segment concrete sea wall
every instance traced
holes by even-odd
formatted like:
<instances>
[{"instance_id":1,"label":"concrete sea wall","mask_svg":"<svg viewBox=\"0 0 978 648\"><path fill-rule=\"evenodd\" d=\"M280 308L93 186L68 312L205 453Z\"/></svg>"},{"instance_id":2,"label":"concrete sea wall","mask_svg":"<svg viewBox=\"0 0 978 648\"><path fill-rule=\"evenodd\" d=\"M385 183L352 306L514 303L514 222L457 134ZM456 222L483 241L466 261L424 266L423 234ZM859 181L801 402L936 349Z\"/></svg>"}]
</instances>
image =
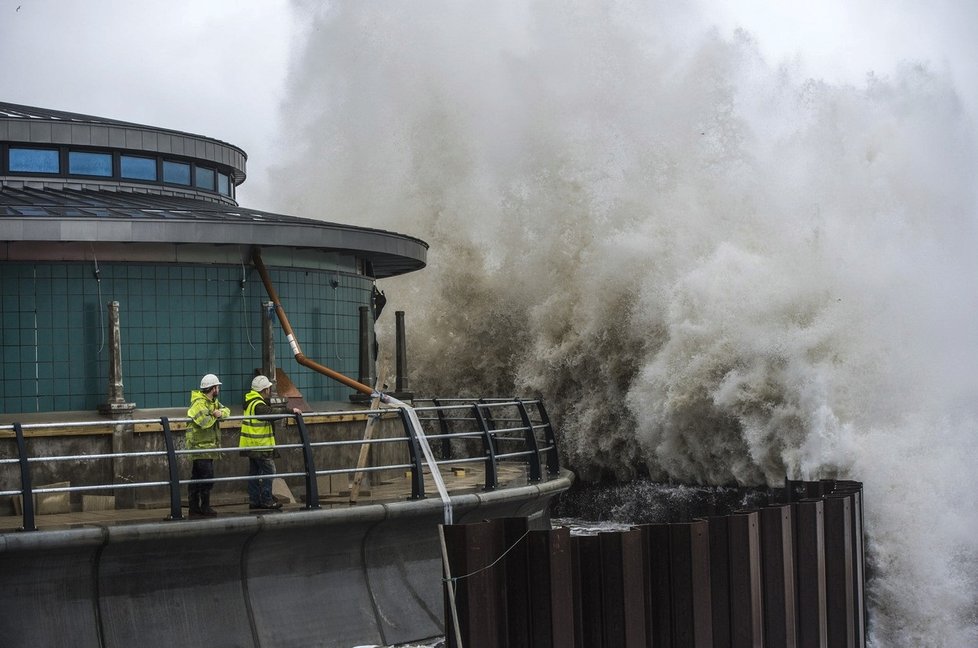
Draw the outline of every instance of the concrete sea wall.
<instances>
[{"instance_id":1,"label":"concrete sea wall","mask_svg":"<svg viewBox=\"0 0 978 648\"><path fill-rule=\"evenodd\" d=\"M316 646L344 648L363 643L393 644L444 634L440 547L436 525L443 521L442 501L432 498L419 501L206 520L111 526L0 535L0 635L3 645L122 648L145 648L181 646L288 648ZM457 523L511 516L529 516L539 527L547 527L550 498L570 487L572 475L564 470L559 477L540 484L451 498Z\"/></svg>"}]
</instances>

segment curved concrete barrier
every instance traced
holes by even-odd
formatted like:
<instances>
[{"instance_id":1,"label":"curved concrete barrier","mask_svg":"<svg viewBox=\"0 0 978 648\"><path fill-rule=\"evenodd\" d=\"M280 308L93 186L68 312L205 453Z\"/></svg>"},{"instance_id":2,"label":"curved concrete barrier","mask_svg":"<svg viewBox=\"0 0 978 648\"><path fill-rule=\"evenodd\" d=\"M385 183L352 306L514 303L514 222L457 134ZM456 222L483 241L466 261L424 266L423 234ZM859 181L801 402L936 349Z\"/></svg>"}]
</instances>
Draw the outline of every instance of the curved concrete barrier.
<instances>
[{"instance_id":1,"label":"curved concrete barrier","mask_svg":"<svg viewBox=\"0 0 978 648\"><path fill-rule=\"evenodd\" d=\"M0 635L3 645L118 648L191 647L279 647L316 646L346 648L361 643L402 643L444 634L438 523L442 522L443 504L437 499L418 501L243 517L86 528L0 535ZM457 522L512 516L538 516L543 527L551 497L570 487L572 475L564 470L558 478L540 484L451 498Z\"/></svg>"}]
</instances>

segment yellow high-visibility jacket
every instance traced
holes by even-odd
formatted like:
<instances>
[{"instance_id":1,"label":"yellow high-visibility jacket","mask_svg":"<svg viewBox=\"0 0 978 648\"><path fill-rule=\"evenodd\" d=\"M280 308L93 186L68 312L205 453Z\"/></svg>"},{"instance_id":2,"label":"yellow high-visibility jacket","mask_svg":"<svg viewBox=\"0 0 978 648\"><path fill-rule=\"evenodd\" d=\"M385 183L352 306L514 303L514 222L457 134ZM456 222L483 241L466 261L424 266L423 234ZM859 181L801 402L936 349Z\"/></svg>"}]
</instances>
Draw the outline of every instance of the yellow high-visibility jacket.
<instances>
[{"instance_id":1,"label":"yellow high-visibility jacket","mask_svg":"<svg viewBox=\"0 0 978 648\"><path fill-rule=\"evenodd\" d=\"M267 403L259 392L252 390L245 395L244 419L242 422L240 434L239 447L247 449L257 447L275 445L274 429L271 421L247 417L259 416L273 413L273 408ZM269 448L268 453L274 452ZM265 451L253 451L263 453Z\"/></svg>"},{"instance_id":2,"label":"yellow high-visibility jacket","mask_svg":"<svg viewBox=\"0 0 978 648\"><path fill-rule=\"evenodd\" d=\"M217 418L213 416L214 409L221 410L223 418L230 415L230 409L222 405L217 398L210 400L201 390L193 390L190 395L190 406L186 415L191 419L186 432L185 441L187 449L201 449L220 448L222 444L220 428ZM189 456L193 459L213 459L218 457L220 453L194 453Z\"/></svg>"}]
</instances>

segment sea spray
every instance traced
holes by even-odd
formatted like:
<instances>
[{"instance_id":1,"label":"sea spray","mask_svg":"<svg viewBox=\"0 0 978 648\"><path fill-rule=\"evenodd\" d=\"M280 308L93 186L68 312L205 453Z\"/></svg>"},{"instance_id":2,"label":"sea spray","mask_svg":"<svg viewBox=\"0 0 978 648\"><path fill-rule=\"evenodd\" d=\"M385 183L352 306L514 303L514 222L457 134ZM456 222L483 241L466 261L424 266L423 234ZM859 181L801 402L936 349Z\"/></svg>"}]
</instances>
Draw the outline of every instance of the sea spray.
<instances>
[{"instance_id":1,"label":"sea spray","mask_svg":"<svg viewBox=\"0 0 978 648\"><path fill-rule=\"evenodd\" d=\"M874 576L868 590L873 646L966 646L978 644L978 528L975 493L978 339L975 129L948 75L912 61L854 87L811 78L795 66L771 66L747 32L725 39L704 18L666 3L451 3L308 4L307 41L292 70L285 115L293 135L283 143L290 156L273 177L292 213L401 231L431 242L429 265L424 273L385 283L389 310L406 310L413 388L431 395L541 393L560 426L564 458L584 479L649 477L705 484L779 484L783 478L843 477L864 481L869 555Z\"/></svg>"}]
</instances>

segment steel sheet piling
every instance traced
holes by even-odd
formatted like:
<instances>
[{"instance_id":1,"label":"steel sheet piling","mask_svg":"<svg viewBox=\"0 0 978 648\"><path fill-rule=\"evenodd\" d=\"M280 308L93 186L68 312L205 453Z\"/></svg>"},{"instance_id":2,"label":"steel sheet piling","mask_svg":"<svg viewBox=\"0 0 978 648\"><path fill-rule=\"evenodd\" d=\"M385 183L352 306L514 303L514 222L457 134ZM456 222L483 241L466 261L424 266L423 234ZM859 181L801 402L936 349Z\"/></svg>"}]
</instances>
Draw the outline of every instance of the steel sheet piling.
<instances>
[{"instance_id":1,"label":"steel sheet piling","mask_svg":"<svg viewBox=\"0 0 978 648\"><path fill-rule=\"evenodd\" d=\"M708 524L704 519L688 523L669 524L669 541L671 564L671 589L673 645L697 648L708 648L713 647L710 570L710 550Z\"/></svg>"},{"instance_id":2,"label":"steel sheet piling","mask_svg":"<svg viewBox=\"0 0 978 648\"><path fill-rule=\"evenodd\" d=\"M500 518L503 528L504 545L506 553L504 565L507 618L507 648L530 648L532 644L530 638L530 569L528 545L526 537L529 531L529 520L524 517Z\"/></svg>"},{"instance_id":3,"label":"steel sheet piling","mask_svg":"<svg viewBox=\"0 0 978 648\"><path fill-rule=\"evenodd\" d=\"M601 581L601 563L600 540L596 535L572 536L572 545L576 554L577 567L575 597L580 601L575 603L579 612L580 638L577 645L589 648L603 648L603 611Z\"/></svg>"},{"instance_id":4,"label":"steel sheet piling","mask_svg":"<svg viewBox=\"0 0 978 648\"><path fill-rule=\"evenodd\" d=\"M824 518L824 502L820 499L803 499L793 504L795 533L795 554L798 613L797 621L798 625L799 648L828 648L825 572Z\"/></svg>"},{"instance_id":5,"label":"steel sheet piling","mask_svg":"<svg viewBox=\"0 0 978 648\"><path fill-rule=\"evenodd\" d=\"M708 518L708 527L710 547L710 573L712 598L711 602L712 624L715 648L726 648L731 645L730 594L730 566L728 540L728 520L726 516L716 516Z\"/></svg>"},{"instance_id":6,"label":"steel sheet piling","mask_svg":"<svg viewBox=\"0 0 978 648\"><path fill-rule=\"evenodd\" d=\"M768 506L760 510L763 590L764 600L765 637L768 644L792 648L797 647L795 567L794 563L792 510L790 505Z\"/></svg>"},{"instance_id":7,"label":"steel sheet piling","mask_svg":"<svg viewBox=\"0 0 978 648\"><path fill-rule=\"evenodd\" d=\"M531 636L529 645L533 648L574 648L576 644L574 628L574 600L572 582L571 537L568 528L559 528L545 531L531 531L527 537L529 573L529 592Z\"/></svg>"},{"instance_id":8,"label":"steel sheet piling","mask_svg":"<svg viewBox=\"0 0 978 648\"><path fill-rule=\"evenodd\" d=\"M496 648L503 645L506 635L506 620L505 600L502 595L504 576L500 565L488 566L504 552L502 526L491 522L481 522L461 525L445 525L444 530L449 562L456 588L455 595L461 633L461 643L464 648ZM449 646L455 648L460 645L450 625L446 632ZM447 608L445 618L450 618Z\"/></svg>"},{"instance_id":9,"label":"steel sheet piling","mask_svg":"<svg viewBox=\"0 0 978 648\"><path fill-rule=\"evenodd\" d=\"M763 648L764 644L761 584L760 547L758 512L739 512L728 517L728 532L730 571L730 580L731 648Z\"/></svg>"},{"instance_id":10,"label":"steel sheet piling","mask_svg":"<svg viewBox=\"0 0 978 648\"><path fill-rule=\"evenodd\" d=\"M865 646L866 642L864 605L865 559L864 552L863 525L863 508L862 504L863 492L861 482L845 480L838 480L835 485L835 493L842 493L851 495L850 521L852 528L853 585L854 603L855 641L857 646Z\"/></svg>"},{"instance_id":11,"label":"steel sheet piling","mask_svg":"<svg viewBox=\"0 0 978 648\"><path fill-rule=\"evenodd\" d=\"M603 624L604 645L626 648L641 648L646 645L644 612L644 581L642 573L643 555L641 531L634 529L629 531L598 534L601 556Z\"/></svg>"},{"instance_id":12,"label":"steel sheet piling","mask_svg":"<svg viewBox=\"0 0 978 648\"><path fill-rule=\"evenodd\" d=\"M855 632L852 547L851 498L847 495L832 494L824 498L824 540L826 556L826 593L828 644L834 648L855 648Z\"/></svg>"},{"instance_id":13,"label":"steel sheet piling","mask_svg":"<svg viewBox=\"0 0 978 648\"><path fill-rule=\"evenodd\" d=\"M672 645L671 613L671 565L669 543L669 524L647 524L638 527L643 535L643 551L645 559L644 577L646 634L650 645L667 647Z\"/></svg>"},{"instance_id":14,"label":"steel sheet piling","mask_svg":"<svg viewBox=\"0 0 978 648\"><path fill-rule=\"evenodd\" d=\"M456 538L454 573L477 572L458 592L464 632L480 646L587 648L619 647L686 648L861 648L866 638L862 605L862 526L861 483L826 481L790 483L785 488L786 503L688 522L645 524L628 530L572 537L567 529L527 532L528 520L503 520L495 531L485 523ZM511 548L501 568L477 570L506 551ZM817 499L800 496L831 489L830 493ZM473 587L490 588L479 595Z\"/></svg>"}]
</instances>

